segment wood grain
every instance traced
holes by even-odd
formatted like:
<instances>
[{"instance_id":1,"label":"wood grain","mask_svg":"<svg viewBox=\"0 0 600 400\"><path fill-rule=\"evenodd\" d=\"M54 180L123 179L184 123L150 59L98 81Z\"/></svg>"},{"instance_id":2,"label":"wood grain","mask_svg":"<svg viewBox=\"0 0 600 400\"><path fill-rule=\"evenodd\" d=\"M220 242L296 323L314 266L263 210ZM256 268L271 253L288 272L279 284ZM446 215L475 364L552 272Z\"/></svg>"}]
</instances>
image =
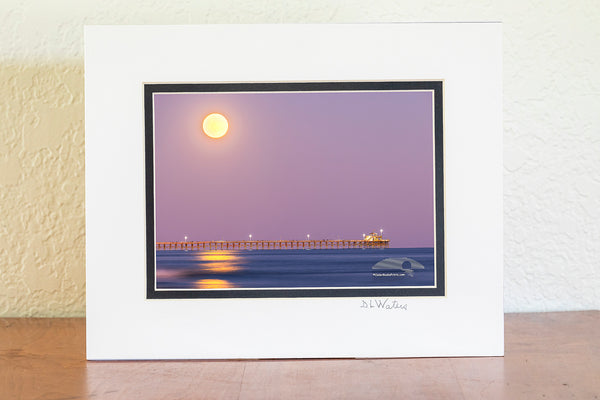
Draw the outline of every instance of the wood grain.
<instances>
[{"instance_id":1,"label":"wood grain","mask_svg":"<svg viewBox=\"0 0 600 400\"><path fill-rule=\"evenodd\" d=\"M259 399L493 399L600 399L600 311L559 313L507 314L505 318L506 357L402 359L357 359L208 361L85 362L85 319L0 319L0 399Z\"/></svg>"}]
</instances>

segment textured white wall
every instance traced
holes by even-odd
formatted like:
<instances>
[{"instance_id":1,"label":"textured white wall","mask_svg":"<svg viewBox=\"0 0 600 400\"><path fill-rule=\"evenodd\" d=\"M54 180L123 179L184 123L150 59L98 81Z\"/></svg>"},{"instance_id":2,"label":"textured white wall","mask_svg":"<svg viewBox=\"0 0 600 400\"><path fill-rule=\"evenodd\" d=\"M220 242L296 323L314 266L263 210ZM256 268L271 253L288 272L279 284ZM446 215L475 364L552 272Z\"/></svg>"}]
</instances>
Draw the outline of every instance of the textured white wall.
<instances>
[{"instance_id":1,"label":"textured white wall","mask_svg":"<svg viewBox=\"0 0 600 400\"><path fill-rule=\"evenodd\" d=\"M272 0L154 1L89 0L85 1L1 0L0 17L0 316L81 316L85 312L83 146L83 24L305 23L390 22L413 21L504 21L505 311L534 311L600 309L600 244L600 80L600 4L595 0L496 1L474 0L377 1L339 0L311 0L287 2Z\"/></svg>"}]
</instances>

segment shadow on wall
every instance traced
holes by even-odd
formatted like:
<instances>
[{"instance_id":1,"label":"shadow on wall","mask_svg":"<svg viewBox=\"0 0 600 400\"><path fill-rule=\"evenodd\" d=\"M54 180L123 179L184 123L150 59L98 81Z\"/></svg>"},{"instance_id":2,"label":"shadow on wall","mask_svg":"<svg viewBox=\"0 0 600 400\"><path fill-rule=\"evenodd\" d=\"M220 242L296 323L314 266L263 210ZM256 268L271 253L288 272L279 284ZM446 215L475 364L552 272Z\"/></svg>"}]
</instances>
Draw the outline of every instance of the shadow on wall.
<instances>
[{"instance_id":1,"label":"shadow on wall","mask_svg":"<svg viewBox=\"0 0 600 400\"><path fill-rule=\"evenodd\" d=\"M0 65L0 216L0 269L2 276L0 283L0 317L52 317L83 316L85 311L85 230L84 195L84 94L83 64L37 65Z\"/></svg>"}]
</instances>

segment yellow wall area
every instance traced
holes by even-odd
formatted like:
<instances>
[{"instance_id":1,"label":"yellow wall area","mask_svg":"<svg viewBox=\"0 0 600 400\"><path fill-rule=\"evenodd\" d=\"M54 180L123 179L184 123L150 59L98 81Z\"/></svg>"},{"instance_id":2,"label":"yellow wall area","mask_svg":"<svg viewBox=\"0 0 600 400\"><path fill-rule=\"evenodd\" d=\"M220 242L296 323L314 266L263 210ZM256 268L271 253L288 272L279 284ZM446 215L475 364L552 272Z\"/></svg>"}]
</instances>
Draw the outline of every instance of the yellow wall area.
<instances>
[{"instance_id":1,"label":"yellow wall area","mask_svg":"<svg viewBox=\"0 0 600 400\"><path fill-rule=\"evenodd\" d=\"M0 316L82 316L85 308L84 141L83 66L51 65L32 66L0 64Z\"/></svg>"},{"instance_id":2,"label":"yellow wall area","mask_svg":"<svg viewBox=\"0 0 600 400\"><path fill-rule=\"evenodd\" d=\"M84 117L83 25L101 24L307 23L364 23L416 21L503 21L504 191L505 311L534 311L596 309L600 307L600 245L600 79L600 7L597 0L374 0L369 2L353 0L311 0L292 2L273 0L55 0L2 0L0 8L0 316L83 316L85 312ZM401 41L395 51L402 51Z\"/></svg>"}]
</instances>

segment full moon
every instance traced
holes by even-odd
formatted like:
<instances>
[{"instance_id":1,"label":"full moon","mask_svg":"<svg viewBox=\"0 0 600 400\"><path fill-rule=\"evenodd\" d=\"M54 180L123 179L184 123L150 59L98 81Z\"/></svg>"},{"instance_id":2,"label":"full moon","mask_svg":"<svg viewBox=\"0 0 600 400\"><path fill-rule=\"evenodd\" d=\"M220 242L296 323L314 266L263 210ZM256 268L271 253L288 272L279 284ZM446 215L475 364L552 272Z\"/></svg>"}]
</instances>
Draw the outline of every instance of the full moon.
<instances>
[{"instance_id":1,"label":"full moon","mask_svg":"<svg viewBox=\"0 0 600 400\"><path fill-rule=\"evenodd\" d=\"M205 117L203 121L203 130L206 135L212 138L220 138L224 136L228 130L228 122L226 118L222 115L218 113L212 113Z\"/></svg>"}]
</instances>

